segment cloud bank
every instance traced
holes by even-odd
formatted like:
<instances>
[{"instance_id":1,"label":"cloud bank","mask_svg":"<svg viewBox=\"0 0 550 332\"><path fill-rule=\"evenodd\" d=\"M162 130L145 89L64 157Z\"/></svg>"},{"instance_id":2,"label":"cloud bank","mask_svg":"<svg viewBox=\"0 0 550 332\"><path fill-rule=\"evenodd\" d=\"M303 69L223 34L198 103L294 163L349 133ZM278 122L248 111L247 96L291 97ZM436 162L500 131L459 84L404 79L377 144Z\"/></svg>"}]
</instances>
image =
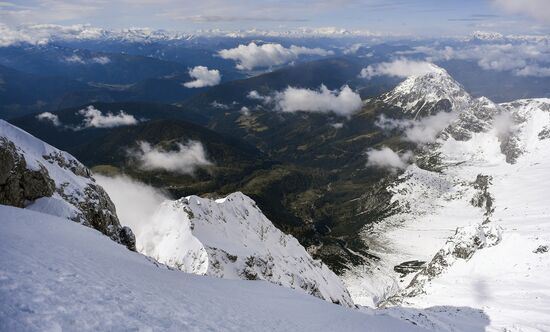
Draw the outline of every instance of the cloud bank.
<instances>
[{"instance_id":1,"label":"cloud bank","mask_svg":"<svg viewBox=\"0 0 550 332\"><path fill-rule=\"evenodd\" d=\"M339 90L329 90L325 85L321 85L319 90L315 90L291 87L287 87L285 90L266 96L261 95L255 90L249 92L247 96L249 99L258 100L265 104L274 104L276 110L284 112L296 112L301 111L305 112L326 113L334 113L334 114L347 117L360 110L362 105L362 101L358 93L354 92L349 86L345 85Z\"/></svg>"},{"instance_id":2,"label":"cloud bank","mask_svg":"<svg viewBox=\"0 0 550 332\"><path fill-rule=\"evenodd\" d=\"M127 151L129 155L138 162L140 168L146 170L162 170L184 174L193 174L197 168L213 164L208 160L205 148L200 141L190 141L186 144L177 144L178 149L175 151L166 151L161 148L152 146L147 142L139 141L137 149Z\"/></svg>"},{"instance_id":3,"label":"cloud bank","mask_svg":"<svg viewBox=\"0 0 550 332\"><path fill-rule=\"evenodd\" d=\"M189 70L189 75L195 80L188 82L184 83L184 86L188 88L198 88L210 86L214 86L219 84L221 80L221 75L218 69L214 69L210 70L204 66L196 66Z\"/></svg>"},{"instance_id":4,"label":"cloud bank","mask_svg":"<svg viewBox=\"0 0 550 332\"><path fill-rule=\"evenodd\" d=\"M440 72L442 69L429 62L423 61L415 61L402 58L389 62L385 62L374 65L370 65L367 67L362 69L359 76L363 78L370 79L377 76L390 76L406 78L410 76L419 76L434 72Z\"/></svg>"},{"instance_id":5,"label":"cloud bank","mask_svg":"<svg viewBox=\"0 0 550 332\"><path fill-rule=\"evenodd\" d=\"M139 121L132 115L128 114L121 110L118 114L114 114L109 112L105 115L100 111L91 105L86 108L79 110L77 113L84 116L83 125L74 129L97 128L111 128L121 126L136 125Z\"/></svg>"},{"instance_id":6,"label":"cloud bank","mask_svg":"<svg viewBox=\"0 0 550 332\"><path fill-rule=\"evenodd\" d=\"M275 66L284 64L296 59L302 55L312 55L325 56L333 54L333 52L318 48L310 48L292 45L288 49L280 44L270 43L259 45L253 42L246 45L240 45L236 48L220 50L218 53L221 58L233 60L237 62L236 68L242 70L251 70L255 68L259 68Z\"/></svg>"},{"instance_id":7,"label":"cloud bank","mask_svg":"<svg viewBox=\"0 0 550 332\"><path fill-rule=\"evenodd\" d=\"M546 22L550 22L550 3L546 0L492 0L494 6L506 12L516 14L520 14L527 15L536 19Z\"/></svg>"},{"instance_id":8,"label":"cloud bank","mask_svg":"<svg viewBox=\"0 0 550 332\"><path fill-rule=\"evenodd\" d=\"M463 47L456 47L446 46L441 48L429 47L417 47L413 53L427 54L427 61L446 61L455 59L462 60L475 60L480 68L485 70L504 71L511 71L518 76L550 77L550 43L543 41L538 42L536 41L523 40L519 42L514 42L508 41L504 43L485 43L478 45L467 45Z\"/></svg>"},{"instance_id":9,"label":"cloud bank","mask_svg":"<svg viewBox=\"0 0 550 332\"><path fill-rule=\"evenodd\" d=\"M368 157L367 166L370 167L374 167L393 170L400 169L404 169L408 166L410 161L412 158L412 152L408 151L401 154L396 153L391 149L387 147L384 147L378 150L373 149L367 150L367 159Z\"/></svg>"},{"instance_id":10,"label":"cloud bank","mask_svg":"<svg viewBox=\"0 0 550 332\"><path fill-rule=\"evenodd\" d=\"M41 121L48 122L57 127L61 126L62 125L58 117L58 115L48 112L44 112L37 115L36 118Z\"/></svg>"}]
</instances>

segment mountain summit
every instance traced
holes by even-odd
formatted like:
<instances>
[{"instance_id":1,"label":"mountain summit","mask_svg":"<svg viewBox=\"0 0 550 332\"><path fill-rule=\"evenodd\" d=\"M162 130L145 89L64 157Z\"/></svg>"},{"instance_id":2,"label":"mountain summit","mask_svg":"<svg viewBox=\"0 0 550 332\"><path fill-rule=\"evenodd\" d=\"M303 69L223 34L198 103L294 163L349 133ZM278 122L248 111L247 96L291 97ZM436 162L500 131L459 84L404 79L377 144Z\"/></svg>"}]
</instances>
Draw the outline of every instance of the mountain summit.
<instances>
[{"instance_id":1,"label":"mountain summit","mask_svg":"<svg viewBox=\"0 0 550 332\"><path fill-rule=\"evenodd\" d=\"M401 108L417 117L433 114L443 110L447 111L458 110L471 103L473 98L465 91L463 87L450 76L445 69L432 64L433 70L427 73L421 75L411 76L397 86L392 90L381 97L384 102Z\"/></svg>"}]
</instances>

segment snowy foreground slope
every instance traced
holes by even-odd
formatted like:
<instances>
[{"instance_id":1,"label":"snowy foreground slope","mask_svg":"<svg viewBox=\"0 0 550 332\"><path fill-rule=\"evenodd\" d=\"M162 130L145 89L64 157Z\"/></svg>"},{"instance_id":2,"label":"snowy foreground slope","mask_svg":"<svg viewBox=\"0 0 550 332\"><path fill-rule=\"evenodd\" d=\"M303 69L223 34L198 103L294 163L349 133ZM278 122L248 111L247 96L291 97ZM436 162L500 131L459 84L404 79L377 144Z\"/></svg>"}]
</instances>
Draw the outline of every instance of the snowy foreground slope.
<instances>
[{"instance_id":1,"label":"snowy foreground slope","mask_svg":"<svg viewBox=\"0 0 550 332\"><path fill-rule=\"evenodd\" d=\"M523 100L497 105L485 98L474 99L453 88L450 94L462 97L450 102L450 109L457 114L433 144L417 154L439 157L439 162L431 169L422 169L412 163L389 189L393 194L392 202L396 204L398 212L375 225L363 230L363 238L379 261L352 270L343 278L357 304L387 307L398 305L421 307L450 304L482 309L490 321L488 331L550 331L550 255L548 251L550 241L550 99ZM416 102L409 96L398 97L394 99L407 101L396 106L408 105L407 112L417 106L424 110L424 101ZM415 83L410 78L400 88L402 92Z\"/></svg>"},{"instance_id":2,"label":"snowy foreground slope","mask_svg":"<svg viewBox=\"0 0 550 332\"><path fill-rule=\"evenodd\" d=\"M24 209L0 205L0 331L115 330L233 331L428 331L416 325L381 312L362 312L329 303L308 295L261 281L228 280L194 275L168 269L138 253L132 252L94 230L60 218Z\"/></svg>"}]
</instances>

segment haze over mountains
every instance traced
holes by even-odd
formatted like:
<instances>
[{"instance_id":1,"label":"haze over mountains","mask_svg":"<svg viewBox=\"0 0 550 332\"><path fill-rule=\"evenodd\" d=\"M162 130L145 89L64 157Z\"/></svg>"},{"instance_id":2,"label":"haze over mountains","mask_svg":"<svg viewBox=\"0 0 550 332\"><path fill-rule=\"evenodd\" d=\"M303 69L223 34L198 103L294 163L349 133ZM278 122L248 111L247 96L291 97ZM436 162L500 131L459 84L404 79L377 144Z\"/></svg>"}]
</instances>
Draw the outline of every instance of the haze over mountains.
<instances>
[{"instance_id":1,"label":"haze over mountains","mask_svg":"<svg viewBox=\"0 0 550 332\"><path fill-rule=\"evenodd\" d=\"M213 30L191 33L149 29L109 29L86 25L25 25L0 25L0 196L0 330L82 329L87 330L152 329L156 330L467 331L541 331L550 330L548 274L550 270L550 211L547 203L550 138L550 37L542 34L505 34L481 31L454 37L418 37L353 29Z\"/></svg>"}]
</instances>

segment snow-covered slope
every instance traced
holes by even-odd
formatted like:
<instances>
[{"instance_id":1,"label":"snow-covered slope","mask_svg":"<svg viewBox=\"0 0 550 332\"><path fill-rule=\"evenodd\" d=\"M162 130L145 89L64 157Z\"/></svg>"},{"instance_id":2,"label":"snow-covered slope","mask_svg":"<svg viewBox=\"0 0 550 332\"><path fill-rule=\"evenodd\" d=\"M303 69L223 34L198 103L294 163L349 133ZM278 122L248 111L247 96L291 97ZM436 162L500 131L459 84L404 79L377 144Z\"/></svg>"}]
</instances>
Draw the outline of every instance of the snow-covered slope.
<instances>
[{"instance_id":1,"label":"snow-covered slope","mask_svg":"<svg viewBox=\"0 0 550 332\"><path fill-rule=\"evenodd\" d=\"M400 304L422 307L433 305L452 304L482 309L490 318L489 331L550 331L550 287L547 281L550 270L550 254L546 252L550 243L550 137L550 99L523 100L497 105L485 98L473 99L461 93L451 110L458 115L442 133L435 143L420 148L416 153L421 156L436 156L439 161L432 169L423 169L413 164L388 188L393 194L392 202L398 205L397 213L363 230L363 237L372 254L381 259L351 271L343 278L356 303L371 306L389 306ZM397 104L407 112L423 110L424 103L420 101ZM431 103L439 103L436 98L454 96L456 89L452 87L433 95ZM429 91L443 87L424 88L423 82L419 87L412 87L410 91Z\"/></svg>"},{"instance_id":2,"label":"snow-covered slope","mask_svg":"<svg viewBox=\"0 0 550 332\"><path fill-rule=\"evenodd\" d=\"M395 313L371 311L362 312L329 303L301 293L259 281L227 280L194 275L168 269L137 253L129 251L92 229L52 216L25 209L0 205L0 331L126 331L131 330L150 331L384 331L429 331L410 322L393 316L414 316L425 311ZM437 317L439 310L434 309L433 313ZM483 323L474 331L481 331Z\"/></svg>"},{"instance_id":3,"label":"snow-covered slope","mask_svg":"<svg viewBox=\"0 0 550 332\"><path fill-rule=\"evenodd\" d=\"M72 156L49 145L37 138L3 120L0 120L0 204L17 206L72 220L97 229L118 242L125 243L130 248L134 247L133 234L129 228L121 226L115 212L115 207L103 189L96 184L89 170Z\"/></svg>"},{"instance_id":4,"label":"snow-covered slope","mask_svg":"<svg viewBox=\"0 0 550 332\"><path fill-rule=\"evenodd\" d=\"M300 290L328 301L348 306L354 306L350 295L340 279L327 266L311 257L295 238L280 231L262 213L253 200L238 191L223 199L215 200L191 196L175 201L165 201L148 223L136 230L138 251L168 265L186 272L223 278L234 279L266 280L279 285Z\"/></svg>"}]
</instances>

